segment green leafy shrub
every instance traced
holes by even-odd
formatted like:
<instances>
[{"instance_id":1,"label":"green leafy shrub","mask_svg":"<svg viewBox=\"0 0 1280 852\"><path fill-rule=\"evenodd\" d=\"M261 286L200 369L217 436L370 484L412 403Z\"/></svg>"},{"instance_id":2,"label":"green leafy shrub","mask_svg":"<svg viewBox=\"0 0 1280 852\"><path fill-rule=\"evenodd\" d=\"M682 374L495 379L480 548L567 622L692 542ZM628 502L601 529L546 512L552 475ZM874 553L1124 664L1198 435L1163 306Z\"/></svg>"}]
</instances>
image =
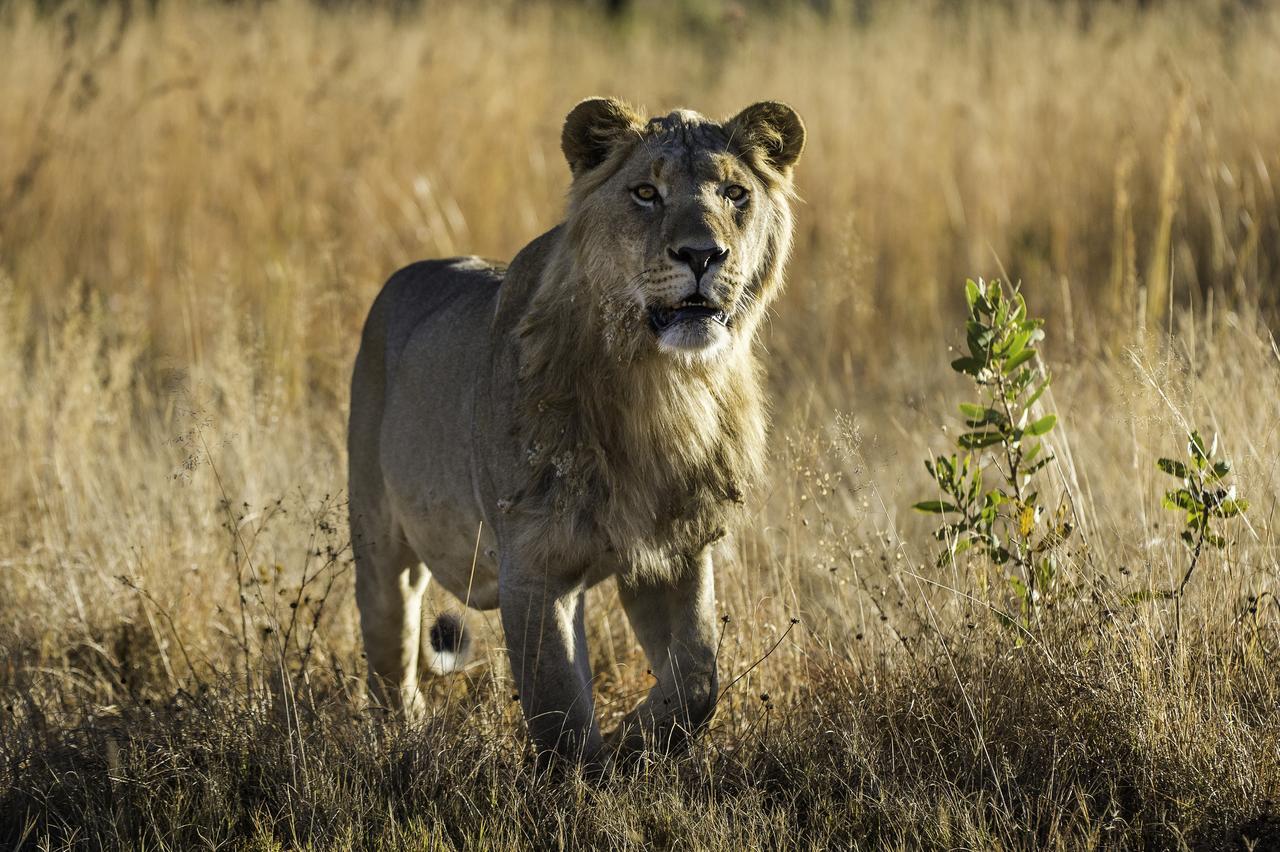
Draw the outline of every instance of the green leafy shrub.
<instances>
[{"instance_id":1,"label":"green leafy shrub","mask_svg":"<svg viewBox=\"0 0 1280 852\"><path fill-rule=\"evenodd\" d=\"M1219 550L1226 546L1226 539L1216 530L1215 521L1222 521L1242 515L1248 510L1248 502L1236 496L1236 487L1226 482L1232 470L1230 460L1213 458L1217 453L1217 435L1209 446L1198 431L1191 431L1187 440L1187 456L1185 461L1168 458L1159 458L1156 465L1160 470L1180 480L1180 487L1165 492L1163 504L1166 508L1183 514L1186 523L1180 537L1191 554L1190 561L1178 587L1163 596L1180 597L1187 585L1200 559L1206 544Z\"/></svg>"},{"instance_id":2,"label":"green leafy shrub","mask_svg":"<svg viewBox=\"0 0 1280 852\"><path fill-rule=\"evenodd\" d=\"M1044 338L1043 319L1028 317L1025 300L1016 287L1008 289L998 280L987 282L967 280L964 288L969 312L965 327L968 354L952 361L951 368L973 380L978 401L959 405L966 429L955 439L959 451L924 462L940 493L940 498L915 504L915 509L944 517L934 536L948 545L939 556L940 565L971 549L1008 573L1006 579L1020 601L1022 623L1030 620L1042 599L1051 592L1057 580L1059 547L1073 530L1063 506L1053 513L1046 512L1035 477L1053 458L1041 439L1056 426L1056 414L1034 415L1033 410L1052 380L1042 365L1035 344Z\"/></svg>"}]
</instances>

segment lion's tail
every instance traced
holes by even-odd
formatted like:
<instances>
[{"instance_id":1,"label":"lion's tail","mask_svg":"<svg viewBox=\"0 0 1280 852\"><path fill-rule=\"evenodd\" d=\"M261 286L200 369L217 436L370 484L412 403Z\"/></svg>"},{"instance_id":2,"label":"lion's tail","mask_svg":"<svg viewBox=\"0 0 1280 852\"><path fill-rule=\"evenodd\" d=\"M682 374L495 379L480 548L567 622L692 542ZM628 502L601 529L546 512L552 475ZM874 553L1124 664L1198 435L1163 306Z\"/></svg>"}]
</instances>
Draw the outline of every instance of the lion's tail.
<instances>
[{"instance_id":1,"label":"lion's tail","mask_svg":"<svg viewBox=\"0 0 1280 852\"><path fill-rule=\"evenodd\" d=\"M462 618L455 614L446 612L439 615L430 628L422 649L427 666L435 675L458 671L464 668L471 656L471 637Z\"/></svg>"}]
</instances>

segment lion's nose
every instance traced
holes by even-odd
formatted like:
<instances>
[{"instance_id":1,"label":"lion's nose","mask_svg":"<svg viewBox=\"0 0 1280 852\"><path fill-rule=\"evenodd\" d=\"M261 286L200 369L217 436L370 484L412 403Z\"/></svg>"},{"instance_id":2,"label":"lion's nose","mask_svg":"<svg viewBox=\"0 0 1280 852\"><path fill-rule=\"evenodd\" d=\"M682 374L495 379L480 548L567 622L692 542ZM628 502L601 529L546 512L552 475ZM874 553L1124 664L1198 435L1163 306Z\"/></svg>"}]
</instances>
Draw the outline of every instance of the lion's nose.
<instances>
[{"instance_id":1,"label":"lion's nose","mask_svg":"<svg viewBox=\"0 0 1280 852\"><path fill-rule=\"evenodd\" d=\"M682 261L689 266L695 277L695 281L699 282L711 264L723 261L728 254L728 249L717 244L708 248L689 246L684 246L677 249L668 249L670 256L674 259Z\"/></svg>"}]
</instances>

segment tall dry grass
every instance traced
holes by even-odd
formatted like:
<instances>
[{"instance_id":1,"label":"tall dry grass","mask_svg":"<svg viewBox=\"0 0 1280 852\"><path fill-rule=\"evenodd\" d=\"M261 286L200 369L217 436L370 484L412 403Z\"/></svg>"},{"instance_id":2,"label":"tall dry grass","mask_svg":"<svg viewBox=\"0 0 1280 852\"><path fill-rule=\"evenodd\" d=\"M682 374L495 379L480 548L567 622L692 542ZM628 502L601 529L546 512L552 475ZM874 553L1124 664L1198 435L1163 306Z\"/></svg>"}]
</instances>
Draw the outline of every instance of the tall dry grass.
<instances>
[{"instance_id":1,"label":"tall dry grass","mask_svg":"<svg viewBox=\"0 0 1280 852\"><path fill-rule=\"evenodd\" d=\"M871 848L1268 848L1280 818L1275 509L1280 358L1270 335L1280 274L1280 17L1233 4L1129 6L861 4L846 14L688 3L609 22L578 6L429 4L411 14L282 3L255 9L176 2L151 11L69 7L42 15L16 3L0 7L0 362L0 750L0 841L42 846L579 847L808 845ZM432 683L434 715L420 731L387 731L365 716L343 504L346 382L364 312L385 275L414 258L468 252L506 257L557 221L568 175L557 148L560 121L574 101L597 92L724 115L762 97L791 101L809 121L792 280L765 337L775 409L774 472L720 576L727 692L711 734L691 755L603 788L538 782L529 774L496 629L476 670ZM1058 462L1044 476L1081 518L1058 607L1031 639L1013 637L988 610L1008 604L998 579L973 562L935 568L928 524L908 506L930 495L920 459L944 446L960 389L947 370L966 274L1020 277L1033 308L1048 315ZM1186 563L1153 460L1177 451L1190 424L1216 431L1254 508L1227 548L1196 572L1179 637L1166 603L1124 604L1132 593L1175 585ZM643 662L606 586L594 592L593 655L604 717L615 718L647 685Z\"/></svg>"}]
</instances>

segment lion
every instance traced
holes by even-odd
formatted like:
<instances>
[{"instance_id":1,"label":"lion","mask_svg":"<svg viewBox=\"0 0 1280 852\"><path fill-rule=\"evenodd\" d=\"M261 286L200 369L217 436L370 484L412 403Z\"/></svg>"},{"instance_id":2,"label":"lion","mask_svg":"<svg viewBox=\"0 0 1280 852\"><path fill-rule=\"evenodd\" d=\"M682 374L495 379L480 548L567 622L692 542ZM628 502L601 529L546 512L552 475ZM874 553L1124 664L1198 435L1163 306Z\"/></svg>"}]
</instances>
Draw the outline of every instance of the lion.
<instances>
[{"instance_id":1,"label":"lion","mask_svg":"<svg viewBox=\"0 0 1280 852\"><path fill-rule=\"evenodd\" d=\"M369 311L353 373L349 428L349 503L359 612L373 703L411 720L423 713L419 671L457 667L466 652L466 636L457 617L443 618L423 635L422 600L430 578L469 608L499 610L515 686L537 754L598 766L641 748L676 749L707 725L717 702L716 620L712 551L741 514L744 497L763 474L767 416L754 342L767 309L780 292L793 235L793 169L804 147L805 127L794 109L777 102L756 103L721 124L686 109L646 121L618 99L581 101L567 116L560 141L572 175L565 221L521 250L508 266L471 257L414 263L391 276ZM657 683L606 741L594 717L591 671L584 627L584 592L611 577Z\"/></svg>"}]
</instances>

